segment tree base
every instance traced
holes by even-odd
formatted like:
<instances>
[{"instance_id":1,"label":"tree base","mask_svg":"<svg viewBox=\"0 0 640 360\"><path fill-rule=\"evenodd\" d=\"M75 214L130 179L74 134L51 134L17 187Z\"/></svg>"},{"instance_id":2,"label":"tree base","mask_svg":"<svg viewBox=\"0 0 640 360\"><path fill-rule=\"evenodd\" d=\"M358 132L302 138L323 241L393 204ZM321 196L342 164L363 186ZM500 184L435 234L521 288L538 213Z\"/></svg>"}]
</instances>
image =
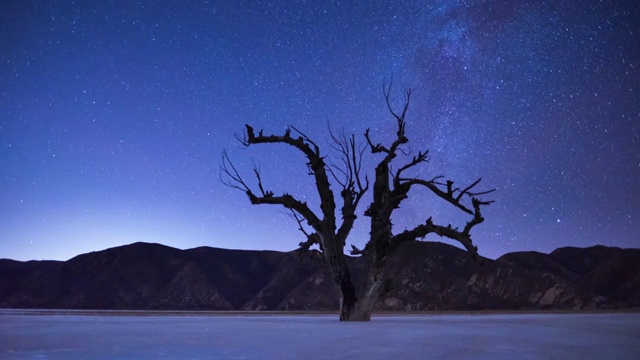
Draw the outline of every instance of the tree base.
<instances>
[{"instance_id":1,"label":"tree base","mask_svg":"<svg viewBox=\"0 0 640 360\"><path fill-rule=\"evenodd\" d=\"M366 322L371 320L371 314L369 313L370 314L365 314L353 315L349 318L348 319L340 318L340 321L359 322Z\"/></svg>"},{"instance_id":2,"label":"tree base","mask_svg":"<svg viewBox=\"0 0 640 360\"><path fill-rule=\"evenodd\" d=\"M362 306L357 306L361 303L359 303L354 306L347 308L344 307L341 309L339 321L370 321L372 312L372 308L370 307L363 308Z\"/></svg>"}]
</instances>

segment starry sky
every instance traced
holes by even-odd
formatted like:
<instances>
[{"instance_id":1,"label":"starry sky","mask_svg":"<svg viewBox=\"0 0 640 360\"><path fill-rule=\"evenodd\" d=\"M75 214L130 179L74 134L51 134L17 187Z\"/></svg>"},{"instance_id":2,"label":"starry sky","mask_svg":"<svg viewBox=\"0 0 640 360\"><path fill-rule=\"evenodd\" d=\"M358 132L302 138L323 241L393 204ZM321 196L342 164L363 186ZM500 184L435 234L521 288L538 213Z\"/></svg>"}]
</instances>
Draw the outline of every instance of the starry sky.
<instances>
[{"instance_id":1,"label":"starry sky","mask_svg":"<svg viewBox=\"0 0 640 360\"><path fill-rule=\"evenodd\" d=\"M354 133L363 144L366 127L376 142L391 142L396 126L386 107L381 86L393 81L392 104L401 106L403 89L414 89L407 120L410 151L430 149L431 161L415 173L428 179L441 174L464 186L482 177L481 187L498 189L483 199L497 201L484 209L485 222L474 229L473 236L481 254L493 259L507 252L530 250L548 252L558 247L602 245L640 247L640 8L636 0L602 1L240 1L10 1L0 3L0 258L65 260L79 254L140 241L156 242L182 249L203 246L242 249L294 250L304 237L293 220L277 206L252 206L245 195L220 183L221 153L225 150L248 181L252 181L253 162L260 167L265 185L276 193L288 192L317 208L314 185L301 154L284 145L241 146L234 137L247 123L268 133L283 134L286 125L294 126L316 141L330 158L328 128ZM438 223L462 226L466 220L452 206L417 188L393 218L397 232L414 226L432 216ZM347 243L363 246L368 236L368 218L361 216ZM377 157L368 153L364 162L370 176ZM371 200L365 196L359 214ZM425 240L448 241L430 236Z\"/></svg>"}]
</instances>

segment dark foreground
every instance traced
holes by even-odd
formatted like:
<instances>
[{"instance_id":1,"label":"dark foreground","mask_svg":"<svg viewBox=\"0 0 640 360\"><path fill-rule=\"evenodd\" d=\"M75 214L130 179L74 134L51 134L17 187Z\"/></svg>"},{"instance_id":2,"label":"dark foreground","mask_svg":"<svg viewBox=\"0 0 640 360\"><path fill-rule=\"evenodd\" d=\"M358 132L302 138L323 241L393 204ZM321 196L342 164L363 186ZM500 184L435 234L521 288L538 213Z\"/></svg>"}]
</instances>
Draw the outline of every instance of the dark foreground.
<instances>
[{"instance_id":1,"label":"dark foreground","mask_svg":"<svg viewBox=\"0 0 640 360\"><path fill-rule=\"evenodd\" d=\"M640 313L590 314L501 314L380 316L367 323L339 323L334 315L292 315L248 316L240 314L229 316L205 316L196 314L132 316L120 314L101 315L84 313L62 314L8 310L0 312L0 359L77 359L98 358L175 359L386 359L390 358L421 359L640 359Z\"/></svg>"}]
</instances>

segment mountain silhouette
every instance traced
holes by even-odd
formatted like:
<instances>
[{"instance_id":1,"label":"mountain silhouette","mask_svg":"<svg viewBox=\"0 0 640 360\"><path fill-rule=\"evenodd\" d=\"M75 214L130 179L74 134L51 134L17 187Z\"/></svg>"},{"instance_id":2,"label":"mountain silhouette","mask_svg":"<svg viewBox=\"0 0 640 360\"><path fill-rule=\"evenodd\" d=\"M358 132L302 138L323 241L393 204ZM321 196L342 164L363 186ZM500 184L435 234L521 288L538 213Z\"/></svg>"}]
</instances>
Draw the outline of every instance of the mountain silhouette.
<instances>
[{"instance_id":1,"label":"mountain silhouette","mask_svg":"<svg viewBox=\"0 0 640 360\"><path fill-rule=\"evenodd\" d=\"M311 251L302 256L297 252L231 250L207 247L181 250L158 244L136 243L80 255L66 261L17 261L0 258L0 308L139 310L338 310L338 294L319 252ZM375 306L376 311L478 310L574 310L627 309L640 307L640 249L624 249L602 246L583 248L564 247L547 254L529 251L506 254L496 260L485 259L482 266L472 260L466 252L450 245L436 242L414 242L403 245L389 263L386 291ZM348 258L355 277L366 267L362 258Z\"/></svg>"}]
</instances>

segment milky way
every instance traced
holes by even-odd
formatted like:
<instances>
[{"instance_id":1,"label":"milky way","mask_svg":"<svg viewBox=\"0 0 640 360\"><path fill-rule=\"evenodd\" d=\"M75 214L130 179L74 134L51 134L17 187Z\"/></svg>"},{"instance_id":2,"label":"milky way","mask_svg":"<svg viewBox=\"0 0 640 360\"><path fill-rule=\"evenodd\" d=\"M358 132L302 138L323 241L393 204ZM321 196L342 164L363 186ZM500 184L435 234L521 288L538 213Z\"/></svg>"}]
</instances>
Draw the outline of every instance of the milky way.
<instances>
[{"instance_id":1,"label":"milky way","mask_svg":"<svg viewBox=\"0 0 640 360\"><path fill-rule=\"evenodd\" d=\"M287 125L296 126L330 153L328 127L355 133L362 143L366 127L378 142L392 141L395 125L382 96L382 84L393 84L393 105L401 104L403 89L414 89L407 122L411 152L429 148L432 160L415 173L428 179L441 174L464 186L482 177L482 186L498 190L485 198L497 201L483 211L487 222L477 226L472 236L482 255L494 258L506 252L531 250L547 252L562 246L606 245L638 248L640 242L640 6L634 1L585 2L401 1L355 5L333 1L311 1L285 5L264 1L157 2L3 2L1 6L0 201L0 258L29 259L67 259L81 253L139 241L156 242L180 248L207 246L230 248L292 250L304 239L295 222L276 207L252 206L242 192L223 186L218 177L223 149L250 180L254 161L260 167L266 187L277 193L288 192L317 206L313 180L308 176L303 157L288 147L262 145L243 149L234 137L248 123L268 133L282 134ZM394 218L396 232L424 221L429 217L458 227L468 220L430 194L414 191ZM348 242L362 247L367 238L367 218L362 215ZM367 154L369 170L378 158Z\"/></svg>"}]
</instances>

